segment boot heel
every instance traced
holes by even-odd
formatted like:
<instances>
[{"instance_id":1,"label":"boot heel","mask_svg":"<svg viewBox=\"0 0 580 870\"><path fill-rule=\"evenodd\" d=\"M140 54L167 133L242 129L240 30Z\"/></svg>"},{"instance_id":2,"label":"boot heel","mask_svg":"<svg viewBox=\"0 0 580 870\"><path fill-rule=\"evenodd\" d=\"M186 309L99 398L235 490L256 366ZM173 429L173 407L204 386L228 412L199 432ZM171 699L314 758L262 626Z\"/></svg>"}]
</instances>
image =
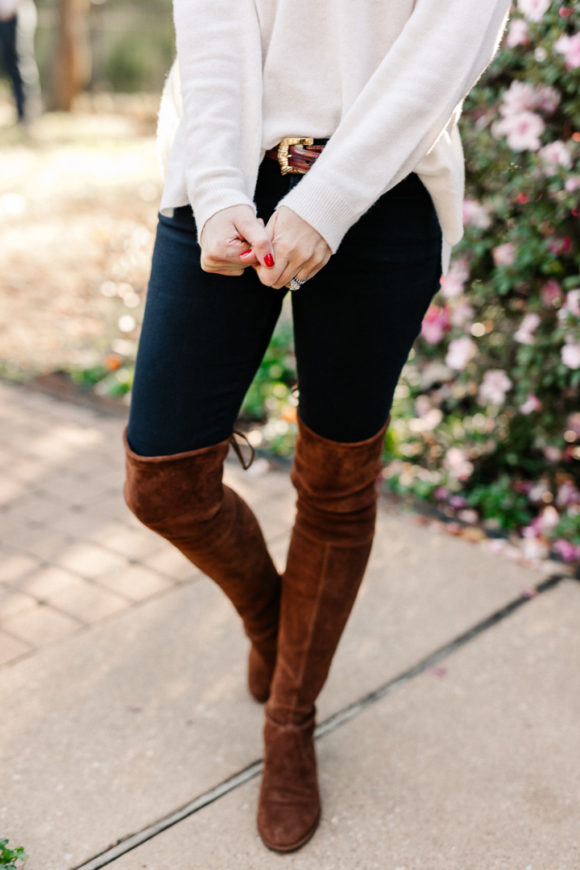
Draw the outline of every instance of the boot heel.
<instances>
[{"instance_id":1,"label":"boot heel","mask_svg":"<svg viewBox=\"0 0 580 870\"><path fill-rule=\"evenodd\" d=\"M305 723L283 725L276 722L266 713L264 732L265 756L257 819L258 830L265 845L271 850L285 853L297 850L311 838L319 823L321 811L314 740L314 713Z\"/></svg>"}]
</instances>

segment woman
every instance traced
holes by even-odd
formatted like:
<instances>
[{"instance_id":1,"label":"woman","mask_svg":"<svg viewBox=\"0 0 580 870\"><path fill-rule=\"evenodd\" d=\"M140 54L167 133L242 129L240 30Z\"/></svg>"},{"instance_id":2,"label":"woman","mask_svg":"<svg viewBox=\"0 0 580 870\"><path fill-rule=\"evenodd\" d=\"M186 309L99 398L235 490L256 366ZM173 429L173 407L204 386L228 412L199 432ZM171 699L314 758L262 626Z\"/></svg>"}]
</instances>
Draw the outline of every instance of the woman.
<instances>
[{"instance_id":1,"label":"woman","mask_svg":"<svg viewBox=\"0 0 580 870\"><path fill-rule=\"evenodd\" d=\"M40 95L39 76L34 53L34 39L37 21L37 10L33 0L0 0L0 60L11 83L16 105L18 122L24 125L35 118L40 108Z\"/></svg>"},{"instance_id":2,"label":"woman","mask_svg":"<svg viewBox=\"0 0 580 870\"><path fill-rule=\"evenodd\" d=\"M364 573L374 531L377 475L394 389L424 315L462 231L463 157L457 127L462 101L494 53L505 24L509 0L357 0L210 0L174 0L178 63L168 82L161 117L161 141L168 140L165 183L126 440L127 467L126 500L139 519L169 540L219 584L238 610L250 640L249 689L257 700L266 701L264 769L258 811L258 829L266 846L282 852L303 846L318 825L320 807L313 736L316 702ZM222 469L239 407L266 348L288 287L297 291L292 296L299 387L298 432L292 477L297 493L297 511L284 573L280 579L253 513L238 495L222 484Z\"/></svg>"}]
</instances>

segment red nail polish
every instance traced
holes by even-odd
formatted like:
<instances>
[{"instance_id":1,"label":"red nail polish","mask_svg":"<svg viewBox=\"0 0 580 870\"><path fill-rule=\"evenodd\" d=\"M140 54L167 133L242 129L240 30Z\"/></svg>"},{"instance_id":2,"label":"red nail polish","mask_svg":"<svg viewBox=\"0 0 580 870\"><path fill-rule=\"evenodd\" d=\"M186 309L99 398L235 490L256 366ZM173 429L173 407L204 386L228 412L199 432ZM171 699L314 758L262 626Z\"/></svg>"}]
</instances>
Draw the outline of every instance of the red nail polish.
<instances>
[{"instance_id":1,"label":"red nail polish","mask_svg":"<svg viewBox=\"0 0 580 870\"><path fill-rule=\"evenodd\" d=\"M274 266L274 259L271 253L269 253L265 256L264 261L265 265L270 268Z\"/></svg>"},{"instance_id":2,"label":"red nail polish","mask_svg":"<svg viewBox=\"0 0 580 870\"><path fill-rule=\"evenodd\" d=\"M251 249L249 249L245 251L239 256L245 256L249 254L253 253L253 250Z\"/></svg>"}]
</instances>

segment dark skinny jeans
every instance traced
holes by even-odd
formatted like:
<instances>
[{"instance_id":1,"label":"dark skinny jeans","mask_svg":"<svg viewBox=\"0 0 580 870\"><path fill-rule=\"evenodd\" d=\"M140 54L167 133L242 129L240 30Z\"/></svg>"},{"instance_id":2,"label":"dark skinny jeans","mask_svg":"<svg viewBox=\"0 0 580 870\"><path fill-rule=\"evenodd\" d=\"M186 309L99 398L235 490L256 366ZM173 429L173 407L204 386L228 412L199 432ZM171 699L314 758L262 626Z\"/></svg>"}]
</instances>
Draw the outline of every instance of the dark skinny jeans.
<instances>
[{"instance_id":1,"label":"dark skinny jeans","mask_svg":"<svg viewBox=\"0 0 580 870\"><path fill-rule=\"evenodd\" d=\"M390 411L394 390L426 311L439 286L441 230L430 195L414 172L381 197L349 231L327 265L298 291L291 293L299 390L299 415L313 431L336 442L355 442L372 436L382 427ZM230 277L202 272L192 210L189 206L176 209L173 218L159 217L149 287L137 359L127 439L135 452L147 456L166 455L215 444L231 436L243 398L260 364L277 321L286 291L263 286L251 267L241 276ZM265 157L260 169L255 198L259 215L266 223L281 198L303 176L281 175L277 163Z\"/></svg>"},{"instance_id":2,"label":"dark skinny jeans","mask_svg":"<svg viewBox=\"0 0 580 870\"><path fill-rule=\"evenodd\" d=\"M0 22L0 61L3 65L6 73L11 82L19 120L23 120L25 116L25 89L18 56L18 25L17 14L11 18Z\"/></svg>"}]
</instances>

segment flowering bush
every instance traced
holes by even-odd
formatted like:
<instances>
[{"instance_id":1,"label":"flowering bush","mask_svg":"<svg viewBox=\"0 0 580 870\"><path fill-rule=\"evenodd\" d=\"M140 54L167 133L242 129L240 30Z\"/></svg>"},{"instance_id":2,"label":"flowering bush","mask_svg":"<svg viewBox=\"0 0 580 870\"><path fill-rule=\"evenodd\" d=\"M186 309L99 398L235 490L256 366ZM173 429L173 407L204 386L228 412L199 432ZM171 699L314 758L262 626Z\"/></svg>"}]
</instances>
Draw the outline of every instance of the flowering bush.
<instances>
[{"instance_id":1,"label":"flowering bush","mask_svg":"<svg viewBox=\"0 0 580 870\"><path fill-rule=\"evenodd\" d=\"M465 237L457 248L452 267L429 311L397 392L388 447L391 461L386 472L390 487L434 499L449 512L466 519L482 519L488 524L521 530L526 554L540 558L552 551L568 562L580 557L580 3L563 5L555 0L518 0L498 57L466 101L461 124L467 163L468 194L464 204Z\"/></svg>"}]
</instances>

